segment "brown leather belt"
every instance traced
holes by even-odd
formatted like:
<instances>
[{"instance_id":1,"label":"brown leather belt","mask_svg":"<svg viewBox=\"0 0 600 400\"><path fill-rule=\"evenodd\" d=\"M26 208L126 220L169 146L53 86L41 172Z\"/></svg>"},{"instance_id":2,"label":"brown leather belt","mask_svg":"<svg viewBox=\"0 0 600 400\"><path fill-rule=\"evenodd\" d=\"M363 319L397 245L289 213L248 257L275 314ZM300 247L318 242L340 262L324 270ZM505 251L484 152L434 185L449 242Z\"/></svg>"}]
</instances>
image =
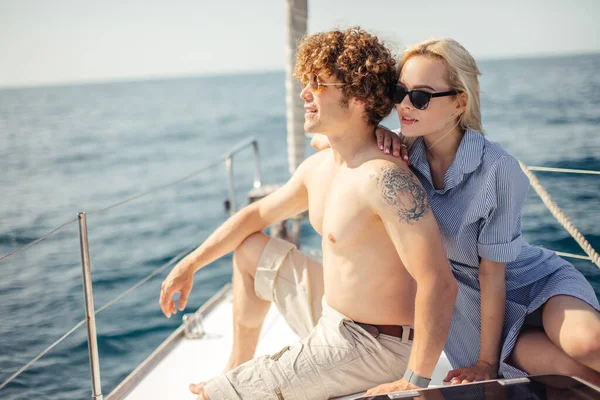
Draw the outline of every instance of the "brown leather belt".
<instances>
[{"instance_id":1,"label":"brown leather belt","mask_svg":"<svg viewBox=\"0 0 600 400\"><path fill-rule=\"evenodd\" d=\"M381 334L397 337L402 339L404 328L409 329L408 340L412 341L414 336L414 329L412 328L396 325L378 325L362 323L354 321L355 323L361 327L375 338L376 338Z\"/></svg>"}]
</instances>

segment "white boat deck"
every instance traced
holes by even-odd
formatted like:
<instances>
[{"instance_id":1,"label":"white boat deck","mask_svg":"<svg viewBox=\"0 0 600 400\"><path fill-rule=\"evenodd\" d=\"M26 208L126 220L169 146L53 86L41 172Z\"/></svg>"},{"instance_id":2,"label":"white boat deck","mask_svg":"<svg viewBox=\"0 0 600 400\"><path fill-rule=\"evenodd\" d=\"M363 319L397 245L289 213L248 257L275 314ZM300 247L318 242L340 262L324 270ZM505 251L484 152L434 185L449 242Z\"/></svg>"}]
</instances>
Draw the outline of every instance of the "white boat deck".
<instances>
[{"instance_id":1,"label":"white boat deck","mask_svg":"<svg viewBox=\"0 0 600 400\"><path fill-rule=\"evenodd\" d=\"M188 389L189 384L210 379L223 370L229 355L232 344L232 299L230 290L226 289L226 293L204 317L204 324L205 335L200 339L186 339L181 328L164 343L171 342L170 347L157 350L144 364L130 375L107 399L147 400L152 399L197 399ZM273 305L266 317L257 350L257 355L270 354L275 353L285 346L296 341L297 337L287 325ZM432 385L440 385L451 365L443 354L432 378ZM342 397L346 399L357 397L357 395Z\"/></svg>"}]
</instances>

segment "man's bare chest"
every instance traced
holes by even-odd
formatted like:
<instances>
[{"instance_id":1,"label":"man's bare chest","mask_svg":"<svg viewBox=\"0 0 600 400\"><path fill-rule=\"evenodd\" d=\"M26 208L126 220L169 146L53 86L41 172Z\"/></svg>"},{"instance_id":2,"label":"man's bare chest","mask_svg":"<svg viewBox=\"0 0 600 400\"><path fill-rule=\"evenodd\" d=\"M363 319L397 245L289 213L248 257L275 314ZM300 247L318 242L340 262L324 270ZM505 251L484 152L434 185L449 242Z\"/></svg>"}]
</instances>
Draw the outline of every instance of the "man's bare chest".
<instances>
[{"instance_id":1,"label":"man's bare chest","mask_svg":"<svg viewBox=\"0 0 600 400\"><path fill-rule=\"evenodd\" d=\"M360 177L357 172L342 171L335 174L324 174L319 177L320 183L309 189L309 211L310 221L314 229L332 244L336 244L339 247L352 244L363 239L362 237L370 228L377 219L366 200L364 195Z\"/></svg>"}]
</instances>

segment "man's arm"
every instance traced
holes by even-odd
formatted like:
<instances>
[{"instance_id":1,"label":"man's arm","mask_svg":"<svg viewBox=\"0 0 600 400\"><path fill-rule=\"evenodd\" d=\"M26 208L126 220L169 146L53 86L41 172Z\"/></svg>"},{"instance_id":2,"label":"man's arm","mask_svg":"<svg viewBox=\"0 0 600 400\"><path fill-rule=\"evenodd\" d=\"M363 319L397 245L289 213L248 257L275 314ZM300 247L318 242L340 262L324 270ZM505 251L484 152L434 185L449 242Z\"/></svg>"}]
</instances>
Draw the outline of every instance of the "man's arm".
<instances>
[{"instance_id":1,"label":"man's arm","mask_svg":"<svg viewBox=\"0 0 600 400\"><path fill-rule=\"evenodd\" d=\"M372 188L369 195L373 209L380 217L399 255L407 270L417 283L417 290L415 302L415 337L407 367L417 375L426 378L430 378L436 365L447 338L454 305L458 289L450 268L435 218L429 205L426 193L417 179L409 170L386 161L381 161L371 174ZM405 383L401 382L401 389L410 388Z\"/></svg>"},{"instance_id":2,"label":"man's arm","mask_svg":"<svg viewBox=\"0 0 600 400\"><path fill-rule=\"evenodd\" d=\"M184 309L193 284L193 274L203 267L234 250L249 236L264 229L273 223L292 217L308 208L308 193L304 182L306 174L315 158L321 155L316 155L304 161L298 168L288 182L279 189L262 199L245 207L231 217L218 228L197 248L181 260L172 270L162 284L159 302L163 313L168 317L177 312L172 297L176 292L180 293L178 304L180 310Z\"/></svg>"}]
</instances>

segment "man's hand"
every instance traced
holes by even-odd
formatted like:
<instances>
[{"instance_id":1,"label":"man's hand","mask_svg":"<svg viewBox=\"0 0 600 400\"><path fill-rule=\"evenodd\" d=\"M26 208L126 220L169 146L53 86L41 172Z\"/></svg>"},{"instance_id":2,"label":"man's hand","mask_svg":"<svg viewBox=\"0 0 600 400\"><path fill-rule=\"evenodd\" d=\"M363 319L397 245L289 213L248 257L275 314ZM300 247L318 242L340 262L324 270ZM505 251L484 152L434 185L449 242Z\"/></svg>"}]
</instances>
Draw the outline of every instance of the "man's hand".
<instances>
[{"instance_id":1,"label":"man's hand","mask_svg":"<svg viewBox=\"0 0 600 400\"><path fill-rule=\"evenodd\" d=\"M387 393L401 391L409 390L413 390L424 389L410 383L403 379L400 380L389 383L383 384L371 389L366 392L366 395L371 395Z\"/></svg>"},{"instance_id":2,"label":"man's hand","mask_svg":"<svg viewBox=\"0 0 600 400\"><path fill-rule=\"evenodd\" d=\"M180 294L178 302L178 307L180 311L184 310L188 299L188 297L193 285L193 280L194 270L189 259L186 257L179 262L172 270L162 283L159 302L163 313L168 318L177 311L172 297L177 292L181 293Z\"/></svg>"},{"instance_id":3,"label":"man's hand","mask_svg":"<svg viewBox=\"0 0 600 400\"><path fill-rule=\"evenodd\" d=\"M402 141L398 135L391 131L382 127L377 127L375 133L379 149L383 151L387 154L391 154L395 157L400 157L410 165L407 147Z\"/></svg>"},{"instance_id":4,"label":"man's hand","mask_svg":"<svg viewBox=\"0 0 600 400\"><path fill-rule=\"evenodd\" d=\"M475 365L468 367L452 370L448 374L444 380L445 383L451 381L452 385L495 379L498 377L498 364L491 364L484 361L478 361Z\"/></svg>"}]
</instances>

